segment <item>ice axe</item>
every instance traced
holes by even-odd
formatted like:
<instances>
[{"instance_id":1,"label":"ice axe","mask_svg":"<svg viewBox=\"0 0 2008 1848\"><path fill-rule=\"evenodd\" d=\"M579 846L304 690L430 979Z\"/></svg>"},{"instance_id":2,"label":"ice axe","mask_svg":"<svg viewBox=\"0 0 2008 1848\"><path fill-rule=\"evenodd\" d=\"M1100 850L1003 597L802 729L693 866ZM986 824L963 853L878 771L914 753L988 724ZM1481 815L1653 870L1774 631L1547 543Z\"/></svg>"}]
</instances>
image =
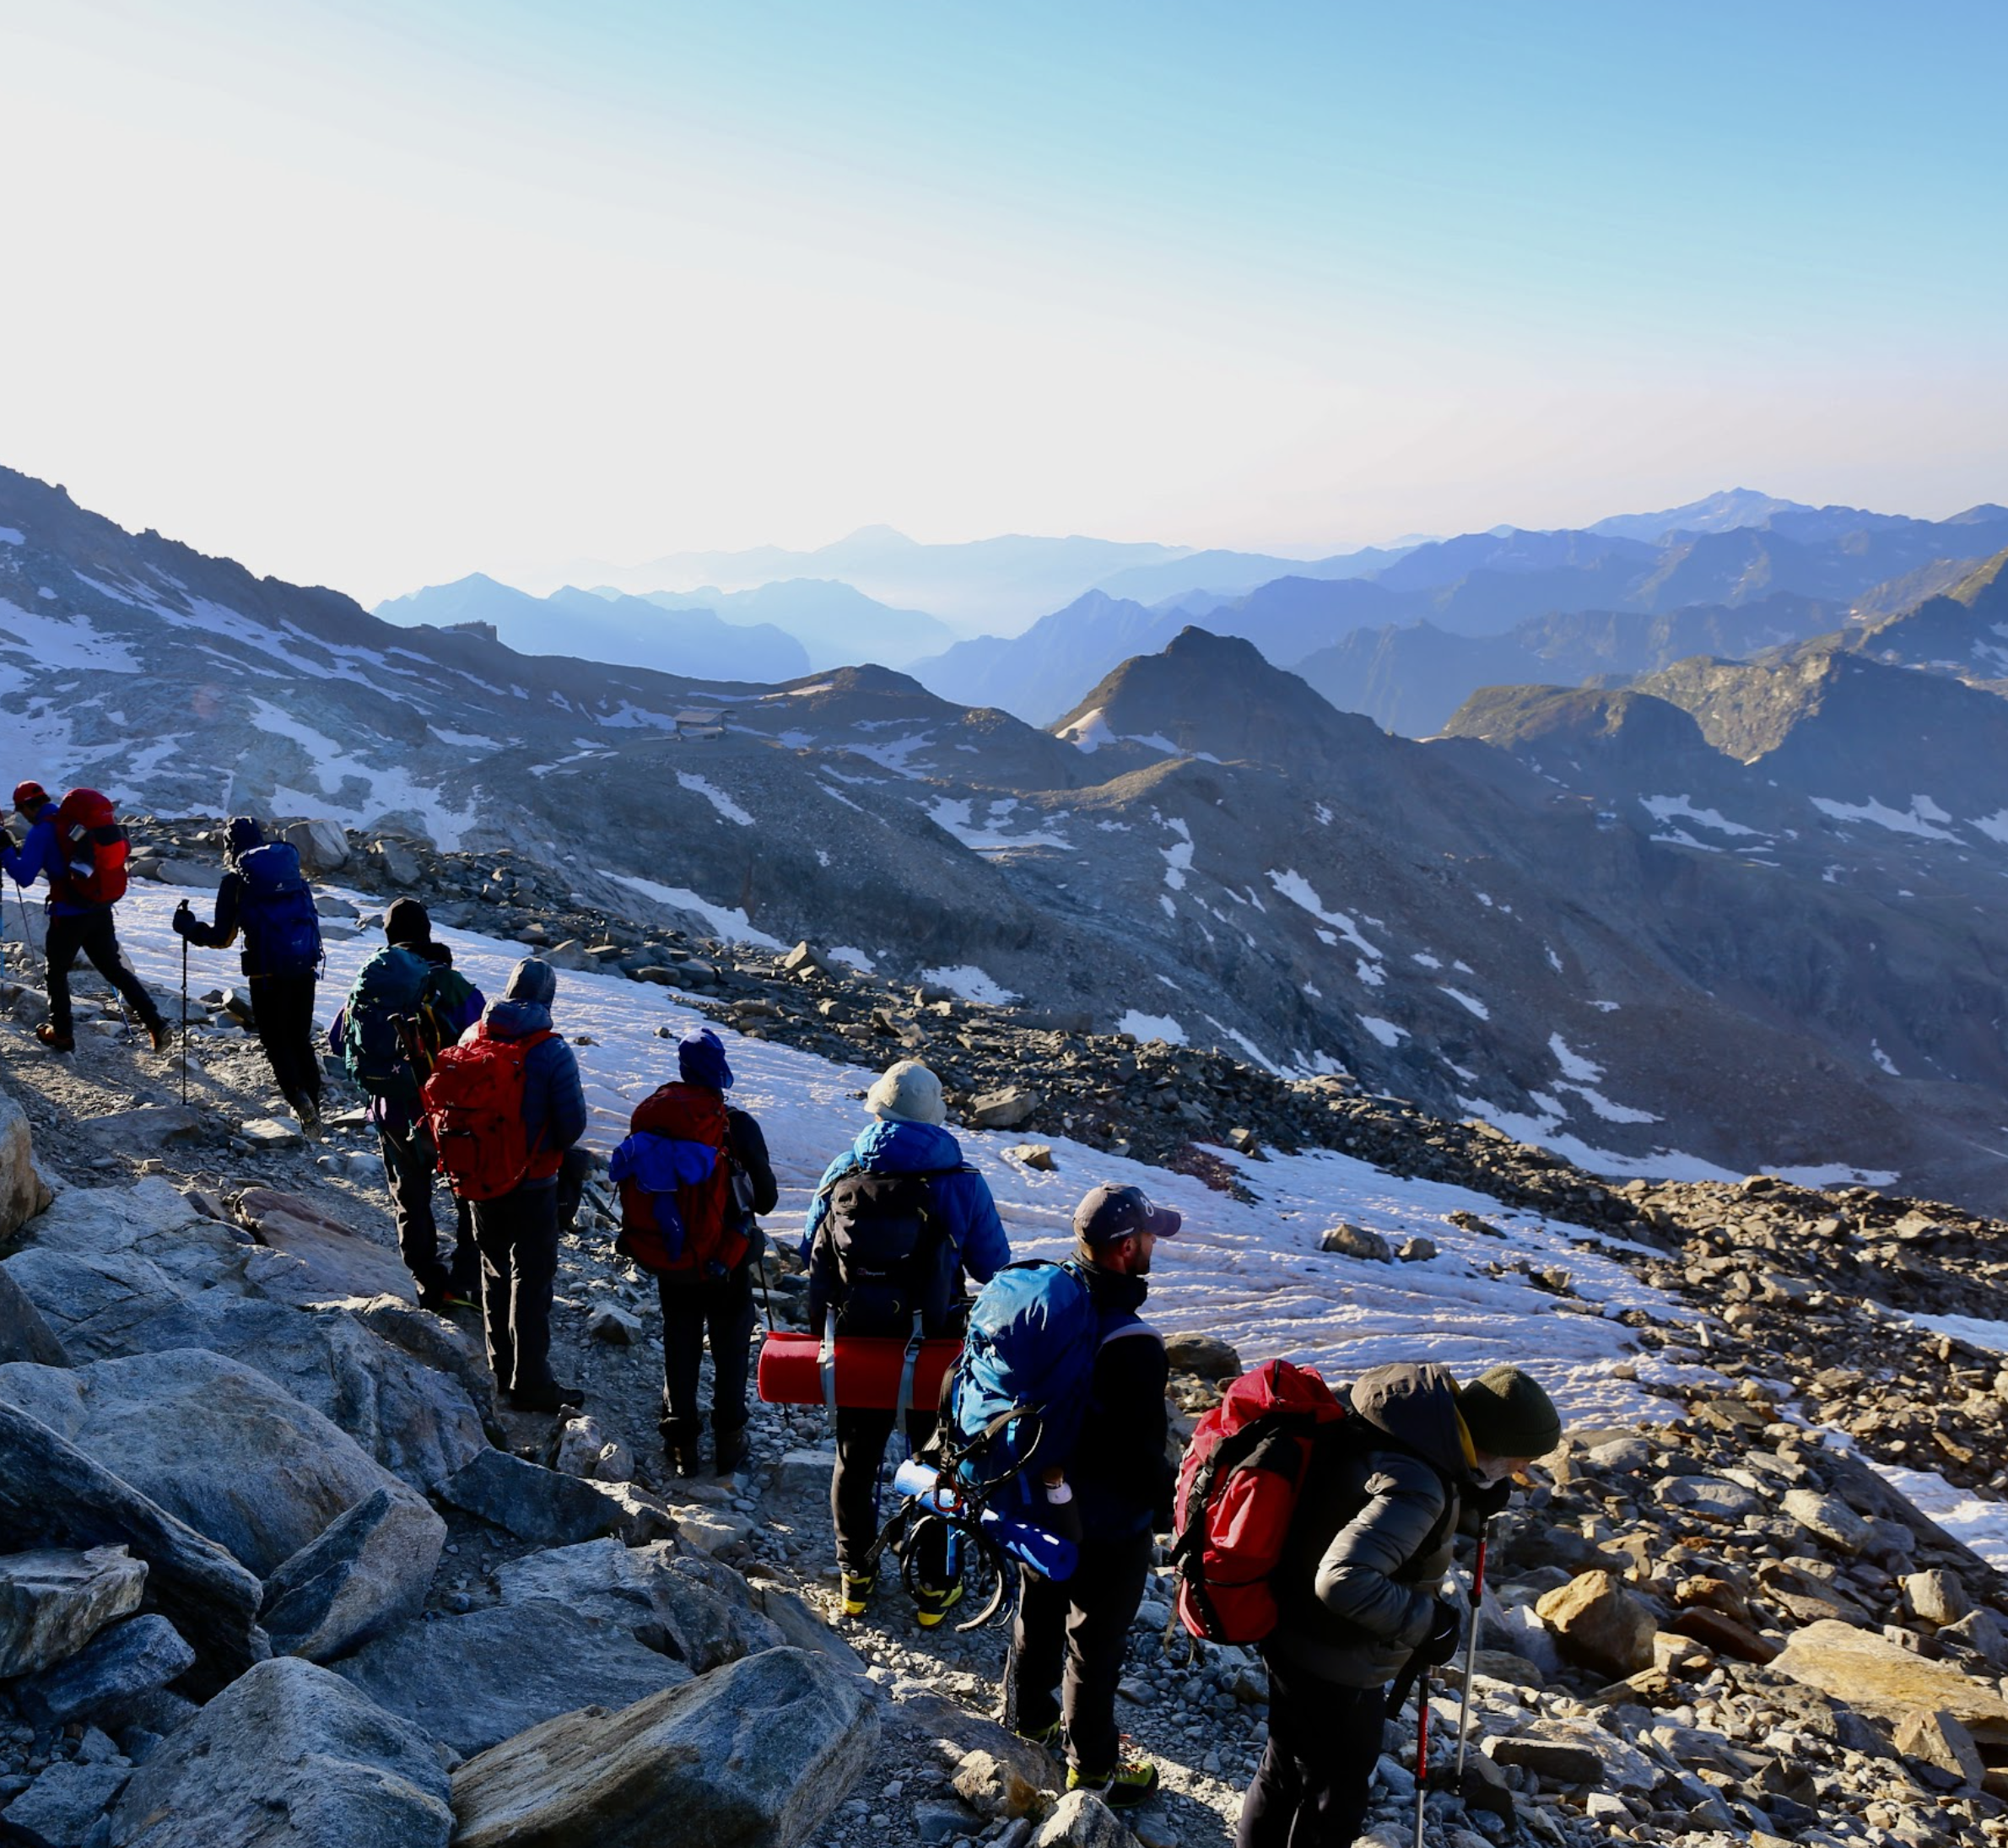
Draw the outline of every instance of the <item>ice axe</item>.
<instances>
[{"instance_id":1,"label":"ice axe","mask_svg":"<svg viewBox=\"0 0 2008 1848\"><path fill-rule=\"evenodd\" d=\"M1426 1665L1417 1678L1418 1694L1417 1726L1415 1774L1416 1797L1412 1848L1423 1848L1430 1722L1431 1671Z\"/></svg>"}]
</instances>

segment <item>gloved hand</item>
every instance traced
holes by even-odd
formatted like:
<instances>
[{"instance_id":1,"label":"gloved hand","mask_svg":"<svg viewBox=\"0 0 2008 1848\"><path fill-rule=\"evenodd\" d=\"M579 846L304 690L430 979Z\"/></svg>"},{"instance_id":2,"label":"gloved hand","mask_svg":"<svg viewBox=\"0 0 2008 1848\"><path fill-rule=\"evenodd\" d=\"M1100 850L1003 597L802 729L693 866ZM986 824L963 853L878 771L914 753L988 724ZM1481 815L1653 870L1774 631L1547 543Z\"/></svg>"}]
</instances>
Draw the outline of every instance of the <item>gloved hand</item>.
<instances>
[{"instance_id":1,"label":"gloved hand","mask_svg":"<svg viewBox=\"0 0 2008 1848\"><path fill-rule=\"evenodd\" d=\"M171 927L176 935L185 938L188 936L193 920L189 902L186 900L180 902L170 920Z\"/></svg>"},{"instance_id":2,"label":"gloved hand","mask_svg":"<svg viewBox=\"0 0 2008 1848\"><path fill-rule=\"evenodd\" d=\"M1461 1630L1460 1613L1455 1607L1443 1599L1434 1599L1435 1614L1433 1624L1415 1652L1431 1666L1441 1666L1451 1661L1456 1654Z\"/></svg>"},{"instance_id":3,"label":"gloved hand","mask_svg":"<svg viewBox=\"0 0 2008 1848\"><path fill-rule=\"evenodd\" d=\"M1466 1491L1462 1497L1464 1509L1482 1522L1503 1512L1509 1505L1514 1486L1513 1479L1509 1476L1494 1483L1478 1485Z\"/></svg>"}]
</instances>

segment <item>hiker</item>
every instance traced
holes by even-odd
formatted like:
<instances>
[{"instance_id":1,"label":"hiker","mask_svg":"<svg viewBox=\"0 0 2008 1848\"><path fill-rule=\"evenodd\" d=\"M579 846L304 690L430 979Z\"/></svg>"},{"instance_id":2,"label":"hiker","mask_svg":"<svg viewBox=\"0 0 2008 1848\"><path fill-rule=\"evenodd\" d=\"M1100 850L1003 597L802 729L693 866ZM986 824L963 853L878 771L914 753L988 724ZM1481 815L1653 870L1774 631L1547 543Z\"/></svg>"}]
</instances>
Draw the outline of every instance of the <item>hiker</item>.
<instances>
[{"instance_id":1,"label":"hiker","mask_svg":"<svg viewBox=\"0 0 2008 1848\"><path fill-rule=\"evenodd\" d=\"M480 1019L484 1002L479 990L452 968L451 949L433 941L427 910L418 900L401 897L389 907L385 918L386 946L364 962L330 1029L329 1044L370 1097L369 1118L379 1134L401 1256L417 1283L421 1306L438 1312L479 1304L480 1267L467 1202L456 1200L456 1246L442 1262L432 1198L438 1154L418 1101L431 1057Z\"/></svg>"},{"instance_id":2,"label":"hiker","mask_svg":"<svg viewBox=\"0 0 2008 1848\"><path fill-rule=\"evenodd\" d=\"M94 790L73 789L58 803L38 783L29 780L15 786L12 805L30 825L24 841L17 848L9 836L0 846L0 870L24 889L46 875L49 884L45 949L50 1019L35 1030L39 1041L56 1052L74 1051L73 1018L68 973L80 953L108 982L144 1027L155 1052L169 1051L173 1035L161 1012L124 957L116 939L112 907L126 891L128 842L110 800Z\"/></svg>"},{"instance_id":3,"label":"hiker","mask_svg":"<svg viewBox=\"0 0 2008 1848\"><path fill-rule=\"evenodd\" d=\"M1460 1521L1489 1516L1504 1508L1513 1474L1560 1442L1561 1420L1545 1389L1517 1367L1497 1366L1460 1390L1447 1369L1437 1364L1391 1364L1368 1370L1350 1389L1351 1417L1324 1428L1315 1441L1302 1494L1273 1581L1279 1621L1263 1646L1270 1678L1269 1741L1242 1806L1236 1848L1349 1848L1365 1820L1369 1778L1381 1751L1390 1683L1412 1666L1445 1664L1458 1648L1461 1615L1439 1592Z\"/></svg>"},{"instance_id":4,"label":"hiker","mask_svg":"<svg viewBox=\"0 0 2008 1848\"><path fill-rule=\"evenodd\" d=\"M473 1240L479 1252L481 1305L489 1356L497 1386L516 1410L551 1413L581 1405L584 1394L557 1382L549 1364L550 1322L561 1226L576 1208L585 1164L575 1146L586 1127L587 1114L577 1062L571 1046L553 1029L551 1009L557 986L556 971L547 963L532 957L513 969L502 999L492 1003L462 1040L462 1048L479 1041L528 1044L521 1061L520 1107L525 1166L521 1181L499 1197L473 1202Z\"/></svg>"},{"instance_id":5,"label":"hiker","mask_svg":"<svg viewBox=\"0 0 2008 1848\"><path fill-rule=\"evenodd\" d=\"M944 1127L946 1110L938 1077L920 1061L900 1060L873 1083L864 1100L875 1121L829 1164L808 1213L801 1251L809 1268L808 1310L811 1330L826 1336L931 1337L952 1332L964 1276L984 1283L1010 1260L1009 1245L986 1182L962 1160L959 1145ZM836 1457L830 1492L844 1613L860 1617L876 1585L876 1570L865 1564L878 1532L877 1489L886 1445L900 1418L897 1410L840 1407L835 1413ZM916 1564L918 1622L931 1629L960 1597L963 1586L947 1573L945 1535ZM917 1451L933 1436L937 1420L931 1412L907 1411L904 1424L910 1450Z\"/></svg>"},{"instance_id":6,"label":"hiker","mask_svg":"<svg viewBox=\"0 0 2008 1848\"><path fill-rule=\"evenodd\" d=\"M278 1089L301 1123L310 1129L318 1127L323 1077L315 1042L314 1009L318 975L323 956L318 916L294 847L283 841L266 844L260 824L251 817L235 817L227 823L224 838L225 873L217 892L213 921L205 924L183 900L170 920L175 933L200 948L225 949L242 933L241 969L249 986L255 1027Z\"/></svg>"},{"instance_id":7,"label":"hiker","mask_svg":"<svg viewBox=\"0 0 2008 1848\"><path fill-rule=\"evenodd\" d=\"M1114 1712L1127 1635L1142 1597L1153 1552L1153 1533L1170 1527L1175 1475L1167 1454L1169 1361L1162 1338L1142 1317L1156 1241L1178 1234L1181 1216L1153 1202L1139 1186L1104 1184L1092 1190L1076 1208L1074 1267L1085 1278L1096 1316L1096 1352L1087 1406L1064 1472L1050 1466L1044 1473L1048 1505L1071 1505L1078 1519L1078 1564L1064 1582L1026 1573L1014 1629L1010 1709L1018 1732L1041 1744L1064 1743L1069 1789L1091 1789L1119 1809L1147 1802L1159 1782L1155 1764L1124 1755Z\"/></svg>"},{"instance_id":8,"label":"hiker","mask_svg":"<svg viewBox=\"0 0 2008 1848\"><path fill-rule=\"evenodd\" d=\"M658 1089L634 1111L629 1137L615 1153L609 1173L620 1191L623 1226L618 1249L656 1279L662 1319L665 1382L661 1432L666 1454L679 1477L694 1477L701 1467L700 1368L708 1332L713 1370L711 1419L716 1473L731 1475L748 1456L747 1387L754 1316L752 1272L765 1246L756 1216L773 1211L779 1195L763 1132L753 1116L724 1101L734 1081L721 1040L706 1027L687 1035L677 1046L679 1078Z\"/></svg>"}]
</instances>

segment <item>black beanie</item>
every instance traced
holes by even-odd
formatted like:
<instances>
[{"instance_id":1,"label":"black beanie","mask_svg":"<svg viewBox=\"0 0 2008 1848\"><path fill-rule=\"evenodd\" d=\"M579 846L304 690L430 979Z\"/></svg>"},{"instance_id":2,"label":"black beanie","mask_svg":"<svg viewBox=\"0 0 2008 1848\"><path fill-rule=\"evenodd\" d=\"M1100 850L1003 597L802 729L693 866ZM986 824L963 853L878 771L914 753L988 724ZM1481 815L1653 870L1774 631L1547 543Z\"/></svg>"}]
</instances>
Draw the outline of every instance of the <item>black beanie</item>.
<instances>
[{"instance_id":1,"label":"black beanie","mask_svg":"<svg viewBox=\"0 0 2008 1848\"><path fill-rule=\"evenodd\" d=\"M1518 1368L1503 1364L1488 1370L1460 1390L1456 1407L1476 1448L1499 1458L1533 1458L1546 1455L1558 1445L1562 1434L1561 1418L1549 1395L1537 1381Z\"/></svg>"},{"instance_id":2,"label":"black beanie","mask_svg":"<svg viewBox=\"0 0 2008 1848\"><path fill-rule=\"evenodd\" d=\"M425 906L414 898L404 897L393 901L386 914L385 928L386 940L390 944L420 945L428 942L431 935L429 917Z\"/></svg>"}]
</instances>

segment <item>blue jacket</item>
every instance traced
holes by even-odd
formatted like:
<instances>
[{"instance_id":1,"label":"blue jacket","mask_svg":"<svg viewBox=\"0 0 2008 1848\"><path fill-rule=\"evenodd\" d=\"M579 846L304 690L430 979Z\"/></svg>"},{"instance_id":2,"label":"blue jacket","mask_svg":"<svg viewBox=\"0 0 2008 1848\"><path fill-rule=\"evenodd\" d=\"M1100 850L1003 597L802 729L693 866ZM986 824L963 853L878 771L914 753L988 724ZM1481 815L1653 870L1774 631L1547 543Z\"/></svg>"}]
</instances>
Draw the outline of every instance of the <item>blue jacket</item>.
<instances>
[{"instance_id":1,"label":"blue jacket","mask_svg":"<svg viewBox=\"0 0 2008 1848\"><path fill-rule=\"evenodd\" d=\"M980 1285L1011 1261L1010 1246L988 1186L978 1172L961 1170L962 1155L957 1139L944 1128L913 1121L873 1121L827 1168L807 1216L800 1251L806 1264L818 1229L827 1211L829 1191L845 1175L859 1170L883 1174L931 1173L930 1190L954 1245L962 1269Z\"/></svg>"},{"instance_id":2,"label":"blue jacket","mask_svg":"<svg viewBox=\"0 0 2008 1848\"><path fill-rule=\"evenodd\" d=\"M23 889L33 885L37 879L62 869L56 824L59 805L51 800L33 823L21 846L15 848L9 839L0 842L0 872L13 878ZM52 893L47 902L48 911L56 916L76 916L102 908L57 899Z\"/></svg>"},{"instance_id":3,"label":"blue jacket","mask_svg":"<svg viewBox=\"0 0 2008 1848\"><path fill-rule=\"evenodd\" d=\"M532 1162L522 1186L554 1186L564 1152L578 1141L586 1127L588 1114L574 1049L560 1036L554 1035L531 1050L524 1062L523 1122ZM489 1005L477 1031L498 1040L514 1041L553 1028L550 1010L541 1005L504 998Z\"/></svg>"}]
</instances>

